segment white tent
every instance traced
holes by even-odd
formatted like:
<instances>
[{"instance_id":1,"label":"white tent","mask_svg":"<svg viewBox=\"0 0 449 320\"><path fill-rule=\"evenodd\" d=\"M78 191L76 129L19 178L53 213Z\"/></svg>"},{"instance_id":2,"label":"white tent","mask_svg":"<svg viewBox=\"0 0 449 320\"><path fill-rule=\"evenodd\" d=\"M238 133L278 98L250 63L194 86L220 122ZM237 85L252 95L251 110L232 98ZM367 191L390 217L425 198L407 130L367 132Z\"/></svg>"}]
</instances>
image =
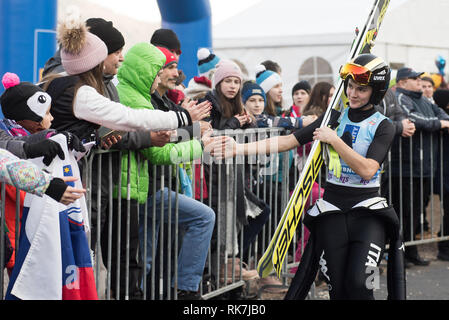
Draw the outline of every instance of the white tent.
<instances>
[{"instance_id":1,"label":"white tent","mask_svg":"<svg viewBox=\"0 0 449 320\"><path fill-rule=\"evenodd\" d=\"M373 1L363 0L320 0L312 1L296 0L264 0L237 15L213 27L213 50L220 58L237 59L248 69L248 78L255 79L254 69L256 65L267 59L275 61L281 65L284 84L284 96L288 105L291 101L291 88L300 78L309 80L313 83L319 81L335 81L339 68L348 57L350 46L355 36L355 29L364 25ZM434 61L437 55L449 58L449 37L443 37L444 30L449 30L449 0L392 0L382 25L373 52L383 57L389 62L397 66L406 65L421 71L437 72Z\"/></svg>"}]
</instances>

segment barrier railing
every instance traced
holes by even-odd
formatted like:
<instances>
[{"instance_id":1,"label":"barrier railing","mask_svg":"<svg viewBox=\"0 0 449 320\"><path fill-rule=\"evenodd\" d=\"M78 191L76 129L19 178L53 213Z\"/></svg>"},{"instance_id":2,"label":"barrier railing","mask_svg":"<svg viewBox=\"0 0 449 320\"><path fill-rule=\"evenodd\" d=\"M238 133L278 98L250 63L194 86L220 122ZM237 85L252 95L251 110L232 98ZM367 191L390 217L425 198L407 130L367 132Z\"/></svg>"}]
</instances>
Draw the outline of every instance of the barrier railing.
<instances>
[{"instance_id":1,"label":"barrier railing","mask_svg":"<svg viewBox=\"0 0 449 320\"><path fill-rule=\"evenodd\" d=\"M217 161L207 156L189 163L161 166L151 164L141 156L137 156L135 164L131 163L132 151L106 151L96 150L80 161L83 183L88 191L86 197L90 219L91 231L88 235L92 250L96 284L100 299L134 299L140 287L143 299L176 299L181 265L179 258L186 226L179 222L179 205L187 196L213 209L215 213L215 226L208 252L199 292L205 300L238 290L249 292L243 269L255 269L258 260L267 247L307 157L308 145L292 151L269 155L257 155ZM434 195L435 169L440 168L438 178L440 191L444 189L444 153L447 148L443 143L443 134L439 134L438 145L429 144L429 155L420 154L417 162L413 149L413 143L423 143L423 137L421 133L415 137L399 139L399 151L390 151L384 165L381 192L391 204L395 201L395 184L398 184L400 209L398 213L403 229L409 233L405 246L449 240L444 229L444 196L435 204ZM301 254L307 242L307 230L301 222L293 239L282 273L282 286L288 287L289 278L293 277L291 269L298 265ZM240 142L250 142L285 133L283 129L270 128L227 131L216 131L216 135L230 135ZM150 188L147 199L139 204L133 197L133 192L146 191L142 189L132 190L131 179L150 172ZM1 201L0 262L4 266L5 228L5 203ZM309 201L309 205L322 196L323 178L328 174L323 170L316 182L315 192ZM409 226L403 227L405 210L414 210L419 202L419 221L412 215L404 219ZM403 167L412 168L419 164L420 175L410 177ZM2 297L8 281L7 273L3 272L0 277ZM429 214L430 236L425 231L426 209ZM419 200L403 203L407 192L410 199L415 199L419 188ZM20 206L16 205L16 226L18 231ZM2 183L1 199L5 199L5 187ZM405 139L409 139L406 150L401 149ZM122 161L123 157L129 159L124 169ZM436 150L441 150L440 155L435 159ZM127 188L115 188L124 184ZM16 233L16 248L19 237ZM313 298L313 287L309 296ZM427 175L425 168L431 169ZM148 245L153 249L148 252Z\"/></svg>"}]
</instances>

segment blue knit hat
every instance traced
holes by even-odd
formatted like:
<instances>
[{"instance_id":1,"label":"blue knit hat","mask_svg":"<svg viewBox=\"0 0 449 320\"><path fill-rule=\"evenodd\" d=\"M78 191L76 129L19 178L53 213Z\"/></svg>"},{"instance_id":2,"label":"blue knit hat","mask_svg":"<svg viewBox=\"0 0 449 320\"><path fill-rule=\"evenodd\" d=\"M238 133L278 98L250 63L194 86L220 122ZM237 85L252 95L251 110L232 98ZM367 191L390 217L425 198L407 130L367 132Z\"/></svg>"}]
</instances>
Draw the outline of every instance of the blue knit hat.
<instances>
[{"instance_id":1,"label":"blue knit hat","mask_svg":"<svg viewBox=\"0 0 449 320\"><path fill-rule=\"evenodd\" d=\"M217 64L220 60L220 58L214 54L209 51L209 49L205 48L200 48L197 52L198 63L198 67L199 75L201 76L205 76L209 78L210 78L209 73L211 70L215 69Z\"/></svg>"},{"instance_id":2,"label":"blue knit hat","mask_svg":"<svg viewBox=\"0 0 449 320\"><path fill-rule=\"evenodd\" d=\"M266 93L272 88L278 84L283 82L279 74L270 70L266 70L265 66L259 64L256 68L256 81L264 91Z\"/></svg>"},{"instance_id":3,"label":"blue knit hat","mask_svg":"<svg viewBox=\"0 0 449 320\"><path fill-rule=\"evenodd\" d=\"M255 95L259 95L263 97L265 104L266 102L266 96L261 86L260 86L256 83L249 81L244 83L242 90L242 100L243 104L246 104L246 102L251 96Z\"/></svg>"}]
</instances>

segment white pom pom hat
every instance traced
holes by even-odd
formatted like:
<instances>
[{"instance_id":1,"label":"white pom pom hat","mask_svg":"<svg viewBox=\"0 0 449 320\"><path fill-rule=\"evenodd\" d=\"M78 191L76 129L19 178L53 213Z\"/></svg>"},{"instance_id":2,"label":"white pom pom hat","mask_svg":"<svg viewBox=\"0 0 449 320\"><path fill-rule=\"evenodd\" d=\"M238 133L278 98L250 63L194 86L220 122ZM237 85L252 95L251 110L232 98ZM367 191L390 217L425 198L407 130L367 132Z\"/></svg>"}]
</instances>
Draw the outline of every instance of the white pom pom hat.
<instances>
[{"instance_id":1,"label":"white pom pom hat","mask_svg":"<svg viewBox=\"0 0 449 320\"><path fill-rule=\"evenodd\" d=\"M267 94L269 90L275 86L280 83L282 83L282 80L279 74L270 70L266 70L265 66L261 65L257 65L255 69L256 73L256 83L264 90L265 94Z\"/></svg>"}]
</instances>

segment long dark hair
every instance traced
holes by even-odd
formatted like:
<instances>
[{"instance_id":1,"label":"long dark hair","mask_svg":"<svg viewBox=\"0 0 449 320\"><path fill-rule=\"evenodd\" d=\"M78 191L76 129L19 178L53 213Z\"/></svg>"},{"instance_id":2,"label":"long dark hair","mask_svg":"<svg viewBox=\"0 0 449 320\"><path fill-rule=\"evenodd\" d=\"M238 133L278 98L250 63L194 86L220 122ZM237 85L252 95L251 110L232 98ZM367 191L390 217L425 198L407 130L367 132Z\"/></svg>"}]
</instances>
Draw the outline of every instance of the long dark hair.
<instances>
[{"instance_id":1,"label":"long dark hair","mask_svg":"<svg viewBox=\"0 0 449 320\"><path fill-rule=\"evenodd\" d=\"M217 94L218 101L222 109L222 115L228 119L236 115L242 115L244 112L244 107L242 102L241 91L242 86L241 85L235 97L230 99L225 96L221 90L221 82L216 85L215 89Z\"/></svg>"},{"instance_id":2,"label":"long dark hair","mask_svg":"<svg viewBox=\"0 0 449 320\"><path fill-rule=\"evenodd\" d=\"M264 111L269 115L273 116L277 116L276 111L276 104L268 93L266 95L266 105Z\"/></svg>"},{"instance_id":3,"label":"long dark hair","mask_svg":"<svg viewBox=\"0 0 449 320\"><path fill-rule=\"evenodd\" d=\"M305 107L304 106L303 114L306 114L306 112L312 110L312 109L322 113L326 111L331 88L335 87L327 82L317 82L314 86L311 92L309 101Z\"/></svg>"}]
</instances>

